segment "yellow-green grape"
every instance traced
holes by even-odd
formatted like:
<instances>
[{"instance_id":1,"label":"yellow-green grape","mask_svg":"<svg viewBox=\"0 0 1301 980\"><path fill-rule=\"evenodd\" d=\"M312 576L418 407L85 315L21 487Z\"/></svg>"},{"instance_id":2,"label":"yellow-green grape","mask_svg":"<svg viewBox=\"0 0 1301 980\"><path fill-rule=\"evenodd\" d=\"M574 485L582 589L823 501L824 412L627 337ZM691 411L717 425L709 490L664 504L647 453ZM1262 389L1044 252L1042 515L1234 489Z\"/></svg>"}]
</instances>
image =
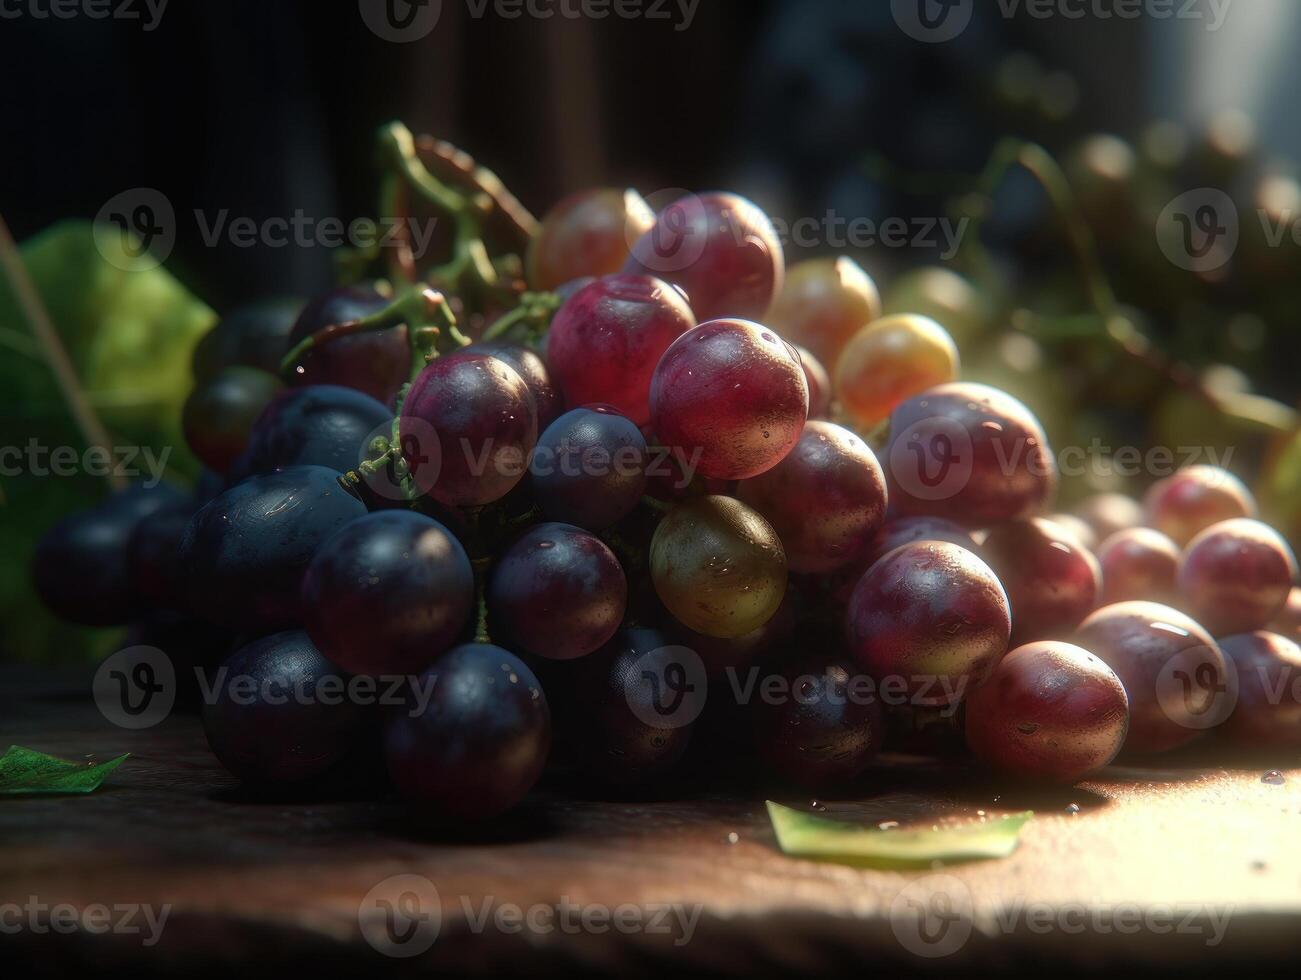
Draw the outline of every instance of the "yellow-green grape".
<instances>
[{"instance_id":1,"label":"yellow-green grape","mask_svg":"<svg viewBox=\"0 0 1301 980\"><path fill-rule=\"evenodd\" d=\"M661 521L651 544L650 565L655 590L672 615L692 630L716 638L737 638L763 625L775 614L785 594L788 573L786 553L777 534L765 518L732 497L706 496L681 502Z\"/></svg>"},{"instance_id":2,"label":"yellow-green grape","mask_svg":"<svg viewBox=\"0 0 1301 980\"><path fill-rule=\"evenodd\" d=\"M847 346L837 366L835 381L837 396L843 410L860 426L869 428L882 423L901 402L929 388L957 380L960 362L958 349L949 333L933 319L917 315L900 315L885 318L861 330Z\"/></svg>"},{"instance_id":3,"label":"yellow-green grape","mask_svg":"<svg viewBox=\"0 0 1301 980\"><path fill-rule=\"evenodd\" d=\"M991 326L994 316L991 303L965 277L947 268L936 266L915 269L895 279L885 292L884 315L917 314L929 317L942 325L962 345L982 335Z\"/></svg>"}]
</instances>

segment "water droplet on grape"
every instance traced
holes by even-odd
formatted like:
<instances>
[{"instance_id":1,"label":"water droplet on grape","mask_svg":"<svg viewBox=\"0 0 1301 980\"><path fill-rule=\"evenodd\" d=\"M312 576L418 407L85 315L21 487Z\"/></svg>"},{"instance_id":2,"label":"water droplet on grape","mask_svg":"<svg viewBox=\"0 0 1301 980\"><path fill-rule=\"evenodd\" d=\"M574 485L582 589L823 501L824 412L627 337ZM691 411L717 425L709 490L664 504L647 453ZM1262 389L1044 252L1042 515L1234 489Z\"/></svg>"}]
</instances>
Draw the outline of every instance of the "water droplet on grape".
<instances>
[{"instance_id":1,"label":"water droplet on grape","mask_svg":"<svg viewBox=\"0 0 1301 980\"><path fill-rule=\"evenodd\" d=\"M1274 770L1263 775L1261 782L1270 785L1283 785L1286 779L1280 771Z\"/></svg>"}]
</instances>

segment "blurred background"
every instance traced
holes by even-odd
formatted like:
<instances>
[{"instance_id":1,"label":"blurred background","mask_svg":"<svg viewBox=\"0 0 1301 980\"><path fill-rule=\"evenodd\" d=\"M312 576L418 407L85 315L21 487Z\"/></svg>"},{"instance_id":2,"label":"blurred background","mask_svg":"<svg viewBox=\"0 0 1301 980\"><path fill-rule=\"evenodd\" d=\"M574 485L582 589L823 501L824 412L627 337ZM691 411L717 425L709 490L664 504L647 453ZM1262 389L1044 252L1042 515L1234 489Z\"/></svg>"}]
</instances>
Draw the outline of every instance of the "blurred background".
<instances>
[{"instance_id":1,"label":"blurred background","mask_svg":"<svg viewBox=\"0 0 1301 980\"><path fill-rule=\"evenodd\" d=\"M815 218L823 231L788 247L788 262L823 254L850 254L878 281L890 308L934 313L960 340L966 376L1008 388L1039 412L1055 445L1223 446L1295 539L1301 518L1301 447L1295 435L1296 367L1301 347L1301 192L1295 94L1301 87L1301 5L1292 0L1189 0L1133 6L1104 0L1062 0L1054 4L921 0L645 0L627 17L602 4L387 0L392 14L437 20L402 44L382 1L236 0L202 4L109 0L118 17L54 16L48 0L0 0L0 213L20 243L66 218L93 219L116 194L138 187L160 191L178 216L161 292L183 288L194 301L193 322L271 295L311 296L332 284L336 260L329 249L210 242L195 216L356 218L376 215L375 129L392 118L470 150L540 216L563 195L593 185L634 186L652 198L659 188L734 189L754 198L784 226ZM70 300L55 320L80 317L85 329L61 329L115 431L153 441L192 383L187 376L147 399L112 394L167 376L153 363L116 366L87 299ZM1211 187L1236 205L1241 239L1232 260L1208 269L1181 268L1156 232L1174 200ZM19 444L62 409L48 390L26 382L39 360L16 322L0 322L0 354L12 389L0 445ZM97 487L71 480L64 494L0 478L4 534L19 538ZM1070 184L1065 210L1042 173L1020 165L987 166L1010 137L1045 146ZM933 229L897 245L844 246L825 230L857 219ZM0 573L4 609L28 615L21 546ZM56 294L73 297L80 271L52 244L41 253ZM1142 491L1142 480L1092 474L1063 488L1067 500L1103 490ZM158 352L158 332L143 327L116 346ZM917 13L966 26L939 44ZM1104 279L1123 314L1098 314L1096 285ZM968 232L955 249L934 226L942 220ZM1099 268L1080 260L1079 230L1091 236ZM187 364L193 331L179 330L174 362ZM169 464L183 478L196 472L182 447ZM0 656L33 650L35 627ZM17 315L0 294L0 318Z\"/></svg>"}]
</instances>

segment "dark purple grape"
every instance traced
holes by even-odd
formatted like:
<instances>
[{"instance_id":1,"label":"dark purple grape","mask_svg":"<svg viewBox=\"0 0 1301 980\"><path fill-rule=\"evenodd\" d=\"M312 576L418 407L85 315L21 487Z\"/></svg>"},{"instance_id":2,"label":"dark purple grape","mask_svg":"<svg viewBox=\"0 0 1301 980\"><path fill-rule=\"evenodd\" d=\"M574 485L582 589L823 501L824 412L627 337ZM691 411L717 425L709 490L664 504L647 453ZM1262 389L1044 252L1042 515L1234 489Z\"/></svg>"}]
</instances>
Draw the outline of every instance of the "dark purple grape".
<instances>
[{"instance_id":1,"label":"dark purple grape","mask_svg":"<svg viewBox=\"0 0 1301 980\"><path fill-rule=\"evenodd\" d=\"M1237 674L1238 692L1236 706L1220 730L1230 739L1242 745L1254 748L1295 748L1301 745L1301 648L1291 639L1264 630L1222 638L1218 643Z\"/></svg>"},{"instance_id":2,"label":"dark purple grape","mask_svg":"<svg viewBox=\"0 0 1301 980\"><path fill-rule=\"evenodd\" d=\"M641 426L650 422L649 396L652 374L667 348L697 322L682 294L663 281L647 276L614 275L600 278L571 296L555 315L548 332L546 357L548 367L569 406L609 404Z\"/></svg>"},{"instance_id":3,"label":"dark purple grape","mask_svg":"<svg viewBox=\"0 0 1301 980\"><path fill-rule=\"evenodd\" d=\"M263 637L237 650L215 674L211 698L203 707L202 718L209 745L223 766L241 780L252 783L295 783L322 775L346 757L362 735L364 715L359 705L349 699L344 679L301 631L287 631Z\"/></svg>"},{"instance_id":4,"label":"dark purple grape","mask_svg":"<svg viewBox=\"0 0 1301 980\"><path fill-rule=\"evenodd\" d=\"M516 656L493 645L471 644L456 647L444 655L419 678L414 689L427 693L427 704L414 704L392 716L386 732L385 755L390 777L405 797L432 805L440 815L463 820L482 819L498 815L518 804L535 784L544 767L551 743L551 720L546 698L534 673Z\"/></svg>"},{"instance_id":5,"label":"dark purple grape","mask_svg":"<svg viewBox=\"0 0 1301 980\"><path fill-rule=\"evenodd\" d=\"M813 657L784 670L784 683L763 694L753 713L757 746L762 762L780 778L813 789L842 788L861 775L882 744L884 732L882 709L874 686L860 683L866 679L838 661Z\"/></svg>"},{"instance_id":6,"label":"dark purple grape","mask_svg":"<svg viewBox=\"0 0 1301 980\"><path fill-rule=\"evenodd\" d=\"M233 487L200 509L189 525L182 548L190 608L204 619L227 628L255 633L295 626L301 621L300 588L302 576L319 545L343 525L365 513L364 506L340 487L335 470L306 465L250 478Z\"/></svg>"},{"instance_id":7,"label":"dark purple grape","mask_svg":"<svg viewBox=\"0 0 1301 980\"><path fill-rule=\"evenodd\" d=\"M549 519L593 530L603 530L623 519L636 507L646 489L647 444L636 424L607 406L591 406L570 411L551 424L538 440L531 463L531 486L535 500Z\"/></svg>"},{"instance_id":8,"label":"dark purple grape","mask_svg":"<svg viewBox=\"0 0 1301 980\"><path fill-rule=\"evenodd\" d=\"M812 352L796 344L792 344L800 358L809 391L809 419L825 419L830 413L832 398L832 382L828 371Z\"/></svg>"},{"instance_id":9,"label":"dark purple grape","mask_svg":"<svg viewBox=\"0 0 1301 980\"><path fill-rule=\"evenodd\" d=\"M488 355L461 352L437 358L424 369L405 397L400 424L401 449L418 489L440 503L450 506L473 506L491 503L506 495L525 475L538 432L534 401L524 380L506 363Z\"/></svg>"},{"instance_id":10,"label":"dark purple grape","mask_svg":"<svg viewBox=\"0 0 1301 980\"><path fill-rule=\"evenodd\" d=\"M1194 620L1172 608L1149 602L1133 601L1111 605L1095 611L1081 624L1072 641L1108 664L1123 683L1130 703L1131 721L1124 749L1129 753L1154 753L1167 751L1190 742L1214 723L1229 702L1225 696L1229 676L1222 651L1208 632Z\"/></svg>"},{"instance_id":11,"label":"dark purple grape","mask_svg":"<svg viewBox=\"0 0 1301 980\"><path fill-rule=\"evenodd\" d=\"M968 688L984 679L1009 647L1011 620L1007 596L993 571L969 549L948 542L924 541L896 549L875 563L860 580L850 599L847 612L847 635L858 664L880 683L899 685L915 704L946 704L962 698Z\"/></svg>"},{"instance_id":12,"label":"dark purple grape","mask_svg":"<svg viewBox=\"0 0 1301 980\"><path fill-rule=\"evenodd\" d=\"M620 625L627 605L627 583L619 562L607 546L593 534L566 524L548 523L530 529L507 550L493 570L487 592L487 601L494 632L499 629L512 645L528 653L550 659L567 660L589 655L609 641Z\"/></svg>"},{"instance_id":13,"label":"dark purple grape","mask_svg":"<svg viewBox=\"0 0 1301 980\"><path fill-rule=\"evenodd\" d=\"M249 473L265 473L292 466L320 466L342 472L353 469L363 460L369 439L377 434L389 435L394 413L379 401L357 390L335 385L314 385L284 392L272 401L253 426L246 455L242 463Z\"/></svg>"},{"instance_id":14,"label":"dark purple grape","mask_svg":"<svg viewBox=\"0 0 1301 980\"><path fill-rule=\"evenodd\" d=\"M465 353L481 353L497 358L512 367L525 382L533 396L540 432L562 415L563 400L541 355L529 348L519 345L487 342L474 344L464 349Z\"/></svg>"},{"instance_id":15,"label":"dark purple grape","mask_svg":"<svg viewBox=\"0 0 1301 980\"><path fill-rule=\"evenodd\" d=\"M402 675L420 672L453 645L474 609L474 575L468 558L459 541L434 519L409 511L387 511L366 515L344 526L320 545L303 579L301 596L305 628L319 648L333 663L351 674Z\"/></svg>"},{"instance_id":16,"label":"dark purple grape","mask_svg":"<svg viewBox=\"0 0 1301 980\"><path fill-rule=\"evenodd\" d=\"M635 243L623 272L655 276L683 289L697 318L702 322L727 317L763 320L783 285L785 264L782 245L768 216L752 202L735 194L714 192L701 195L689 194L668 205L656 218L655 224Z\"/></svg>"},{"instance_id":17,"label":"dark purple grape","mask_svg":"<svg viewBox=\"0 0 1301 980\"><path fill-rule=\"evenodd\" d=\"M1263 628L1284 609L1297 574L1297 564L1289 545L1276 531L1259 521L1240 518L1214 524L1204 530L1189 543L1181 559L1178 575L1179 589L1191 613L1216 636L1236 634Z\"/></svg>"},{"instance_id":18,"label":"dark purple grape","mask_svg":"<svg viewBox=\"0 0 1301 980\"><path fill-rule=\"evenodd\" d=\"M254 425L282 387L276 377L254 368L230 367L221 371L195 389L186 401L182 414L182 426L188 446L203 463L220 473L228 473L247 448Z\"/></svg>"},{"instance_id":19,"label":"dark purple grape","mask_svg":"<svg viewBox=\"0 0 1301 980\"><path fill-rule=\"evenodd\" d=\"M186 605L185 576L181 548L192 514L186 508L161 513L140 521L129 539L127 550L127 561L132 588L143 601L155 609L184 609Z\"/></svg>"},{"instance_id":20,"label":"dark purple grape","mask_svg":"<svg viewBox=\"0 0 1301 980\"><path fill-rule=\"evenodd\" d=\"M1070 784L1110 764L1124 745L1129 722L1129 702L1122 682L1108 665L1088 651L1066 642L1042 641L1018 647L1004 656L988 679L968 695L966 702L965 732L972 753L992 767L1016 776Z\"/></svg>"},{"instance_id":21,"label":"dark purple grape","mask_svg":"<svg viewBox=\"0 0 1301 980\"><path fill-rule=\"evenodd\" d=\"M196 380L204 382L226 368L234 366L257 368L273 375L279 375L281 362L289 350L288 339L303 304L300 299L276 298L246 305L228 314L200 339L193 356L193 370Z\"/></svg>"},{"instance_id":22,"label":"dark purple grape","mask_svg":"<svg viewBox=\"0 0 1301 980\"><path fill-rule=\"evenodd\" d=\"M979 552L1000 579L1010 602L1013 628L1011 643L1014 648L1033 641L1069 635L1096 606L1102 585L1101 573L1097 560L1072 534L1049 520L1035 518L1010 522L991 529Z\"/></svg>"},{"instance_id":23,"label":"dark purple grape","mask_svg":"<svg viewBox=\"0 0 1301 980\"><path fill-rule=\"evenodd\" d=\"M31 570L35 590L48 609L63 620L85 626L112 626L127 623L142 610L143 600L134 587L129 565L129 542L143 522L175 514L185 514L191 506L188 496L169 484L161 483L149 489L138 484L114 496L90 510L72 514L54 525L39 541L33 554Z\"/></svg>"},{"instance_id":24,"label":"dark purple grape","mask_svg":"<svg viewBox=\"0 0 1301 980\"><path fill-rule=\"evenodd\" d=\"M790 570L795 573L818 574L831 572L858 558L883 522L886 510L886 488L883 472L872 450L853 432L829 422L809 421L793 450L778 464L761 475L739 482L737 498L763 515L776 530L785 549Z\"/></svg>"},{"instance_id":25,"label":"dark purple grape","mask_svg":"<svg viewBox=\"0 0 1301 980\"><path fill-rule=\"evenodd\" d=\"M622 787L648 789L680 763L689 745L694 727L690 699L674 706L674 692L665 690L665 674L675 669L672 659L677 649L670 638L653 629L621 629L601 650L574 664L572 684L575 704L565 723L579 751L584 768L605 783ZM685 679L690 676L686 663L676 663Z\"/></svg>"},{"instance_id":26,"label":"dark purple grape","mask_svg":"<svg viewBox=\"0 0 1301 980\"><path fill-rule=\"evenodd\" d=\"M412 361L406 324L386 329L337 338L311 351L293 369L292 376L294 385L337 385L361 391L386 404L391 404L398 390L409 379ZM301 312L288 338L290 348L328 326L345 324L370 316L386 308L391 301L370 285L354 285L335 289L312 300Z\"/></svg>"},{"instance_id":27,"label":"dark purple grape","mask_svg":"<svg viewBox=\"0 0 1301 980\"><path fill-rule=\"evenodd\" d=\"M972 527L988 526L1037 514L1051 498L1057 483L1057 466L1038 420L1023 404L1004 392L980 384L954 383L934 387L902 403L891 416L889 446L882 460L888 478L892 516L938 516Z\"/></svg>"}]
</instances>

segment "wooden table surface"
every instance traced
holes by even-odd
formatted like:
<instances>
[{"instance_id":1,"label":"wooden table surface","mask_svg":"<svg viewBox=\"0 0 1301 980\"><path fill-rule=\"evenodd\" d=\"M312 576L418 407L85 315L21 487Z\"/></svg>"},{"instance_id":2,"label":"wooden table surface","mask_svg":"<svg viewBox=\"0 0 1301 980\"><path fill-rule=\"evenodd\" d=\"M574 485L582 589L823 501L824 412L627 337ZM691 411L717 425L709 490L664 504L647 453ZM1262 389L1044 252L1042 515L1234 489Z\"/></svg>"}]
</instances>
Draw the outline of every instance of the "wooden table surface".
<instances>
[{"instance_id":1,"label":"wooden table surface","mask_svg":"<svg viewBox=\"0 0 1301 980\"><path fill-rule=\"evenodd\" d=\"M89 699L87 678L8 668L0 672L0 740L71 758L133 754L92 796L0 798L0 958L9 977L121 965L141 977L176 970L229 977L232 970L388 971L424 975L557 968L639 975L672 970L752 975L786 971L889 975L952 968L1043 965L1063 974L1131 966L1185 973L1294 961L1301 935L1301 771L1296 760L1169 760L1163 769L1116 768L1082 787L1026 795L960 769L885 763L865 778L854 801L826 801L828 815L925 825L1033 808L1038 813L1010 858L921 871L889 872L788 858L777 852L761 796L707 795L654 803L580 799L545 788L507 820L452 835L392 800L255 798L239 788L209 754L196 718L177 714L144 733L125 731L106 722ZM147 946L143 934L44 933L12 926L31 902L72 907L143 905L168 912L160 940ZM436 939L418 956L390 959L368 940L360 910L388 900L409 911L421 888L403 875L421 876L437 891ZM1261 780L1270 767L1282 769L1283 784Z\"/></svg>"}]
</instances>

